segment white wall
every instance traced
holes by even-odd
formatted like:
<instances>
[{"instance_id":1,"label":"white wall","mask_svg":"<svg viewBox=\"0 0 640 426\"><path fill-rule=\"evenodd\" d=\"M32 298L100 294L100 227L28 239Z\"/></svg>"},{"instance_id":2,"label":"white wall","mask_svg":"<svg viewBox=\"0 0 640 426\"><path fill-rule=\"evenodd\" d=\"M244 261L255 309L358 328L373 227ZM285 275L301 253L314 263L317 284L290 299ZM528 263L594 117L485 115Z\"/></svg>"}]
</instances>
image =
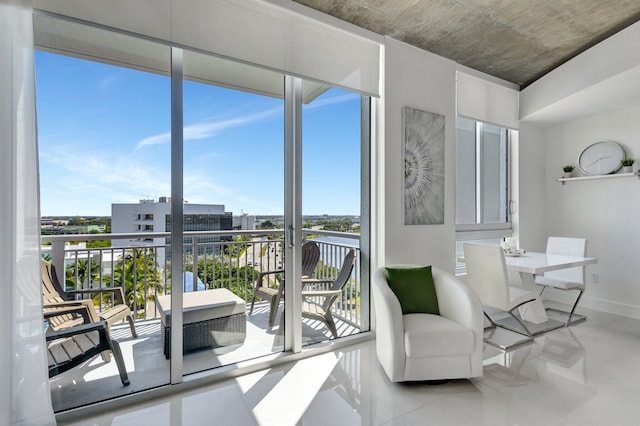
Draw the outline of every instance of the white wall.
<instances>
[{"instance_id":1,"label":"white wall","mask_svg":"<svg viewBox=\"0 0 640 426\"><path fill-rule=\"evenodd\" d=\"M520 96L520 117L525 119L560 123L590 115L599 114L636 106L640 98L640 86L637 81L640 76L640 50L637 43L640 38L640 22L637 22L585 51L552 71L523 90Z\"/></svg>"},{"instance_id":2,"label":"white wall","mask_svg":"<svg viewBox=\"0 0 640 426\"><path fill-rule=\"evenodd\" d=\"M565 186L556 181L564 164L576 164L580 152L590 144L604 140L612 140L622 144L630 157L640 159L640 52L637 48L637 41L640 34L640 23L636 23L591 48L554 70L523 90L520 95L521 141L520 165L521 169L520 184L521 245L532 250L544 249L543 239L550 235L587 237L588 241L587 255L598 258L598 264L587 266L587 287L580 305L600 310L640 318L640 286L637 281L640 274L640 250L634 242L640 241L640 228L637 224L637 217L640 210L640 183L636 177L566 182ZM599 274L599 283L592 282L592 274Z\"/></svg>"},{"instance_id":3,"label":"white wall","mask_svg":"<svg viewBox=\"0 0 640 426\"><path fill-rule=\"evenodd\" d=\"M640 228L638 219L640 211L640 183L638 177L567 182L564 186L554 180L561 175L561 166L566 163L576 164L578 155L587 146L597 141L612 140L621 144L629 157L640 158L640 106L631 109L589 117L547 127L545 132L546 146L546 218L548 235L586 237L588 241L588 255L598 259L598 264L587 267L587 289L581 303L583 306L634 317L640 318L640 286L638 280L640 273ZM599 273L599 283L591 283L591 273Z\"/></svg>"},{"instance_id":4,"label":"white wall","mask_svg":"<svg viewBox=\"0 0 640 426\"><path fill-rule=\"evenodd\" d=\"M454 265L454 250L455 228L454 218L455 160L455 63L451 61L387 37L385 47L385 79L384 96L385 126L384 137L385 201L383 223L385 246L385 264L400 263L432 264L452 272ZM420 225L404 226L403 210L402 113L404 105L419 109L445 115L445 223L441 225Z\"/></svg>"}]
</instances>

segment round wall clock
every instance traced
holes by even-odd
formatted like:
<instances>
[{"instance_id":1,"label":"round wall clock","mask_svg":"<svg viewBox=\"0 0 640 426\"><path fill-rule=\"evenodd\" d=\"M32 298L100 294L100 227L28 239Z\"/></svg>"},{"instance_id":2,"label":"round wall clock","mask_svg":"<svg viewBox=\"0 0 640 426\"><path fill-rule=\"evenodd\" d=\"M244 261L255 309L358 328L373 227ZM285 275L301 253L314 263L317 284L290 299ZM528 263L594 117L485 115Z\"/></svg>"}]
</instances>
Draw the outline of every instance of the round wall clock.
<instances>
[{"instance_id":1,"label":"round wall clock","mask_svg":"<svg viewBox=\"0 0 640 426\"><path fill-rule=\"evenodd\" d=\"M581 171L587 175L604 175L614 173L621 167L621 160L625 158L625 151L618 143L611 141L601 141L593 144L584 149L580 155L578 161L578 165Z\"/></svg>"}]
</instances>

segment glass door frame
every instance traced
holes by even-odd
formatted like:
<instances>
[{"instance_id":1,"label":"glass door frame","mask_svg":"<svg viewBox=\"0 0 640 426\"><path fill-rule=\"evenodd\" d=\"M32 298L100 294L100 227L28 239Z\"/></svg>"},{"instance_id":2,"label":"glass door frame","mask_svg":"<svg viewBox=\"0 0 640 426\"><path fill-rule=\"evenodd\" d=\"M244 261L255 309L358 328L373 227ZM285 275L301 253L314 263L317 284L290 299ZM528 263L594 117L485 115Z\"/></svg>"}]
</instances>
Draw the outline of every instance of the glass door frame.
<instances>
[{"instance_id":1,"label":"glass door frame","mask_svg":"<svg viewBox=\"0 0 640 426\"><path fill-rule=\"evenodd\" d=\"M285 176L284 193L285 253L285 293L283 319L284 317L284 351L295 353L301 352L302 346L302 321L301 271L302 219L302 79L285 74L285 156L284 169Z\"/></svg>"},{"instance_id":2,"label":"glass door frame","mask_svg":"<svg viewBox=\"0 0 640 426\"><path fill-rule=\"evenodd\" d=\"M184 226L183 222L184 214L183 199L184 167L183 162L184 156L183 123L183 49L172 46L171 51L171 194L172 200L180 200L180 202L171 202L171 277L182 277L184 268L183 261L184 241L183 234ZM171 299L171 334L170 383L174 384L183 382L183 285L172 286Z\"/></svg>"}]
</instances>

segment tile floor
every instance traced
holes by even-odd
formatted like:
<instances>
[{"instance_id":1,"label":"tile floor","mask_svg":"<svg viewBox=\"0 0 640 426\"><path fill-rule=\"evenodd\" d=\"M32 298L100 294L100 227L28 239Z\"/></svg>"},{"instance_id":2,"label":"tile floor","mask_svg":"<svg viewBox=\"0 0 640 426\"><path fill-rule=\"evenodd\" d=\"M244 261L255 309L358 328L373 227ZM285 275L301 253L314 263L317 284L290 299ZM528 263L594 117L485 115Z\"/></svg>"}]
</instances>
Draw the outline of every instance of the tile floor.
<instances>
[{"instance_id":1,"label":"tile floor","mask_svg":"<svg viewBox=\"0 0 640 426\"><path fill-rule=\"evenodd\" d=\"M200 388L149 401L98 416L60 424L75 425L279 425L492 425L638 425L640 413L640 321L598 312L583 310L588 316L587 321L553 331L535 339L533 343L506 353L485 345L484 377L471 380L457 380L439 385L420 383L390 383L376 359L374 342L370 341L329 353Z\"/></svg>"},{"instance_id":2,"label":"tile floor","mask_svg":"<svg viewBox=\"0 0 640 426\"><path fill-rule=\"evenodd\" d=\"M125 387L121 384L116 362L104 363L100 356L88 362L50 379L52 404L55 412L67 410L169 384L169 361L164 357L160 323L158 319L136 322L137 339L132 337L127 323L114 325L111 330L111 336L119 342L131 384ZM268 328L269 305L265 301L256 304L252 315L247 315L247 333L244 343L225 347L199 350L187 353L183 359L184 373L189 374L209 370L224 365L231 365L265 355L282 352L283 348L283 335L278 332L278 324ZM304 345L328 340L331 335L326 325L319 321L304 319L302 329ZM358 328L352 326L336 317L335 321L340 336L349 336L361 332Z\"/></svg>"}]
</instances>

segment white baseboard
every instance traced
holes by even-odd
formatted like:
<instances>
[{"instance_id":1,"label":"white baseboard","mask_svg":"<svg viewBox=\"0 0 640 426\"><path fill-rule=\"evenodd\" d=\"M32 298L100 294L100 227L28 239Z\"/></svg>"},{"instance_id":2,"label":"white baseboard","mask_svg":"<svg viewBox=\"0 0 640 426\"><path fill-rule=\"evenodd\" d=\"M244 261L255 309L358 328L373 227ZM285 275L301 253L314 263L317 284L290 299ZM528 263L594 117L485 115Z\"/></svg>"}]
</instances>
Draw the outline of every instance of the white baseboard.
<instances>
[{"instance_id":1,"label":"white baseboard","mask_svg":"<svg viewBox=\"0 0 640 426\"><path fill-rule=\"evenodd\" d=\"M635 319L640 319L640 306L632 305L601 299L590 297L583 295L579 303L578 308L582 307L598 311L622 316ZM571 306L573 304L578 293L577 291L561 291L552 289L546 290L543 294L543 300L549 300Z\"/></svg>"},{"instance_id":2,"label":"white baseboard","mask_svg":"<svg viewBox=\"0 0 640 426\"><path fill-rule=\"evenodd\" d=\"M580 302L579 306L599 311L618 315L635 319L640 319L640 306L626 304L600 299L583 297Z\"/></svg>"}]
</instances>

